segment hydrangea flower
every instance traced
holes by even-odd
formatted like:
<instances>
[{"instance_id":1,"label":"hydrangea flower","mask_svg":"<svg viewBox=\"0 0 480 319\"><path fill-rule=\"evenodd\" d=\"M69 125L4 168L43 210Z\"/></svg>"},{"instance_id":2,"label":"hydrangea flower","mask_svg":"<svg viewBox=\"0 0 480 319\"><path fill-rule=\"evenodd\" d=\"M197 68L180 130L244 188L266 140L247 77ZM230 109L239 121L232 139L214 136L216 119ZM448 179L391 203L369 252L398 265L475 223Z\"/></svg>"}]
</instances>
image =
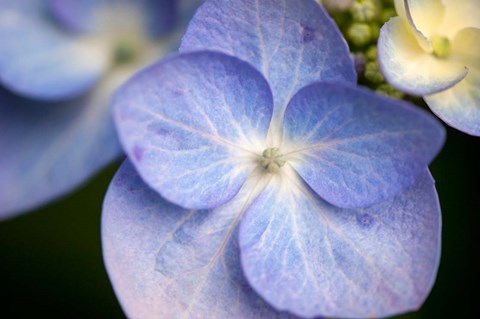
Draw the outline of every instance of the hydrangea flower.
<instances>
[{"instance_id":1,"label":"hydrangea flower","mask_svg":"<svg viewBox=\"0 0 480 319\"><path fill-rule=\"evenodd\" d=\"M395 0L395 7L399 16L393 18L382 27L378 42L378 51L380 66L387 80L398 89L411 94L423 96L425 101L434 113L451 126L472 135L480 136L480 15L480 0L427 0L423 1L401 0Z\"/></svg>"},{"instance_id":2,"label":"hydrangea flower","mask_svg":"<svg viewBox=\"0 0 480 319\"><path fill-rule=\"evenodd\" d=\"M175 48L181 34L177 27L187 13L193 11L194 0L129 1L125 0L100 1L52 0L0 0L0 86L0 131L0 220L39 206L72 190L122 153L111 119L109 101L112 92L136 70Z\"/></svg>"},{"instance_id":3,"label":"hydrangea flower","mask_svg":"<svg viewBox=\"0 0 480 319\"><path fill-rule=\"evenodd\" d=\"M354 68L345 41L332 21L315 1L240 0L207 0L198 10L183 39L179 54L165 59L136 75L116 93L114 101L114 119L128 157L111 184L105 200L102 221L102 237L105 263L117 295L127 315L134 318L286 318L327 316L340 317L380 317L415 309L423 302L434 282L440 254L440 211L433 181L426 168L441 147L444 137L443 127L429 114L406 103L378 96L364 89L356 88Z\"/></svg>"}]
</instances>

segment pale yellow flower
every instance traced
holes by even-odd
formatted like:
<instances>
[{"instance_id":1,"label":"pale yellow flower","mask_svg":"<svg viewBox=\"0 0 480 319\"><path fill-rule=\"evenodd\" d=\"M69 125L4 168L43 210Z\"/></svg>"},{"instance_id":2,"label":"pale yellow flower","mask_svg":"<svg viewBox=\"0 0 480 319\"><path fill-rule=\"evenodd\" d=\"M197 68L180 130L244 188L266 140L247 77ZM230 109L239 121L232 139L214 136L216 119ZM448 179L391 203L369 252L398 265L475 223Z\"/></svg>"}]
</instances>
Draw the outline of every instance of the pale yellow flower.
<instances>
[{"instance_id":1,"label":"pale yellow flower","mask_svg":"<svg viewBox=\"0 0 480 319\"><path fill-rule=\"evenodd\" d=\"M378 56L381 69L388 82L401 91L416 95L421 95L433 111L448 124L467 133L480 136L480 0L395 0L395 6L399 16L391 19L382 27L378 43Z\"/></svg>"}]
</instances>

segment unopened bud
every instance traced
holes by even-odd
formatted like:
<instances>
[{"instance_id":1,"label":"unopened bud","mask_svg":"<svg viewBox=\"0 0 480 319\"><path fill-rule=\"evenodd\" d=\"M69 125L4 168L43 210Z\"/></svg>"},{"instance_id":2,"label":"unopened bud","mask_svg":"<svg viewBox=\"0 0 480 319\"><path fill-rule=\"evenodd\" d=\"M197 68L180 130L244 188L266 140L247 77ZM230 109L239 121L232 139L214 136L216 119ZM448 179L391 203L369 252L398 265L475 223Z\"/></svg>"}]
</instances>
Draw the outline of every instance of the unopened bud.
<instances>
[{"instance_id":1,"label":"unopened bud","mask_svg":"<svg viewBox=\"0 0 480 319\"><path fill-rule=\"evenodd\" d=\"M369 25L365 23L353 23L349 28L347 31L347 35L351 42L357 46L362 46L368 43L369 43L372 38L372 33Z\"/></svg>"}]
</instances>

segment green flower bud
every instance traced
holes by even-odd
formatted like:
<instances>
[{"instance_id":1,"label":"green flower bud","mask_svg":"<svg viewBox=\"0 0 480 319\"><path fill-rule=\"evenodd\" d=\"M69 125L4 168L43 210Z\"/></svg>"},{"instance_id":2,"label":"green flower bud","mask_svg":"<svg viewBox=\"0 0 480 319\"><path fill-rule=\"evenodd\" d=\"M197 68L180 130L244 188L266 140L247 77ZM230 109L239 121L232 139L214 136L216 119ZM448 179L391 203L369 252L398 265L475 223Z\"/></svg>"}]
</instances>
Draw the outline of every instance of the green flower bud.
<instances>
[{"instance_id":1,"label":"green flower bud","mask_svg":"<svg viewBox=\"0 0 480 319\"><path fill-rule=\"evenodd\" d=\"M383 82L384 82L384 78L380 71L379 67L378 62L375 61L371 61L366 64L365 72L364 75L366 79L375 84L379 84Z\"/></svg>"},{"instance_id":2,"label":"green flower bud","mask_svg":"<svg viewBox=\"0 0 480 319\"><path fill-rule=\"evenodd\" d=\"M353 4L350 10L354 20L356 21L363 22L375 20L379 14L380 10L380 3L376 0L356 0Z\"/></svg>"},{"instance_id":3,"label":"green flower bud","mask_svg":"<svg viewBox=\"0 0 480 319\"><path fill-rule=\"evenodd\" d=\"M402 99L405 95L405 94L401 92L394 89L391 85L386 83L383 83L379 85L375 91L377 93L386 96L392 97L398 99Z\"/></svg>"},{"instance_id":4,"label":"green flower bud","mask_svg":"<svg viewBox=\"0 0 480 319\"><path fill-rule=\"evenodd\" d=\"M370 26L372 39L373 39L377 40L379 36L380 29L380 25L378 23L374 22L370 22Z\"/></svg>"},{"instance_id":5,"label":"green flower bud","mask_svg":"<svg viewBox=\"0 0 480 319\"><path fill-rule=\"evenodd\" d=\"M386 8L382 9L378 18L378 21L382 24L386 22L391 18L397 15L396 10L393 8Z\"/></svg>"},{"instance_id":6,"label":"green flower bud","mask_svg":"<svg viewBox=\"0 0 480 319\"><path fill-rule=\"evenodd\" d=\"M358 46L362 46L368 43L372 40L372 34L371 29L369 25L365 23L354 23L348 28L347 33L347 35L349 39L354 45Z\"/></svg>"},{"instance_id":7,"label":"green flower bud","mask_svg":"<svg viewBox=\"0 0 480 319\"><path fill-rule=\"evenodd\" d=\"M366 51L365 55L369 61L376 61L377 59L377 49L376 45L371 45Z\"/></svg>"}]
</instances>

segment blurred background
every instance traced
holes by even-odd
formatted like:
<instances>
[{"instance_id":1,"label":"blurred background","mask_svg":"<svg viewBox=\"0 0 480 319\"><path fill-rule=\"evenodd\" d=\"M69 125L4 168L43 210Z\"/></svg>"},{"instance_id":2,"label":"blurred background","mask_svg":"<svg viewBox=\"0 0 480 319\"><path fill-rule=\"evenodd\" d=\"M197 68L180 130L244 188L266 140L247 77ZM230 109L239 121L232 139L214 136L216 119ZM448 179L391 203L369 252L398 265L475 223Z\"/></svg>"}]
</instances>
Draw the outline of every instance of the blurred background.
<instances>
[{"instance_id":1,"label":"blurred background","mask_svg":"<svg viewBox=\"0 0 480 319\"><path fill-rule=\"evenodd\" d=\"M100 236L100 221L102 200L110 181L120 162L109 167L78 191L59 201L32 213L0 223L0 318L125 318L111 288L102 260ZM435 178L443 213L443 247L441 263L436 283L424 306L417 312L396 317L401 319L414 318L459 318L474 317L478 314L479 303L473 292L478 288L477 276L480 266L477 256L479 232L480 194L478 184L480 157L480 139L468 136L449 128L446 146L430 167Z\"/></svg>"}]
</instances>

